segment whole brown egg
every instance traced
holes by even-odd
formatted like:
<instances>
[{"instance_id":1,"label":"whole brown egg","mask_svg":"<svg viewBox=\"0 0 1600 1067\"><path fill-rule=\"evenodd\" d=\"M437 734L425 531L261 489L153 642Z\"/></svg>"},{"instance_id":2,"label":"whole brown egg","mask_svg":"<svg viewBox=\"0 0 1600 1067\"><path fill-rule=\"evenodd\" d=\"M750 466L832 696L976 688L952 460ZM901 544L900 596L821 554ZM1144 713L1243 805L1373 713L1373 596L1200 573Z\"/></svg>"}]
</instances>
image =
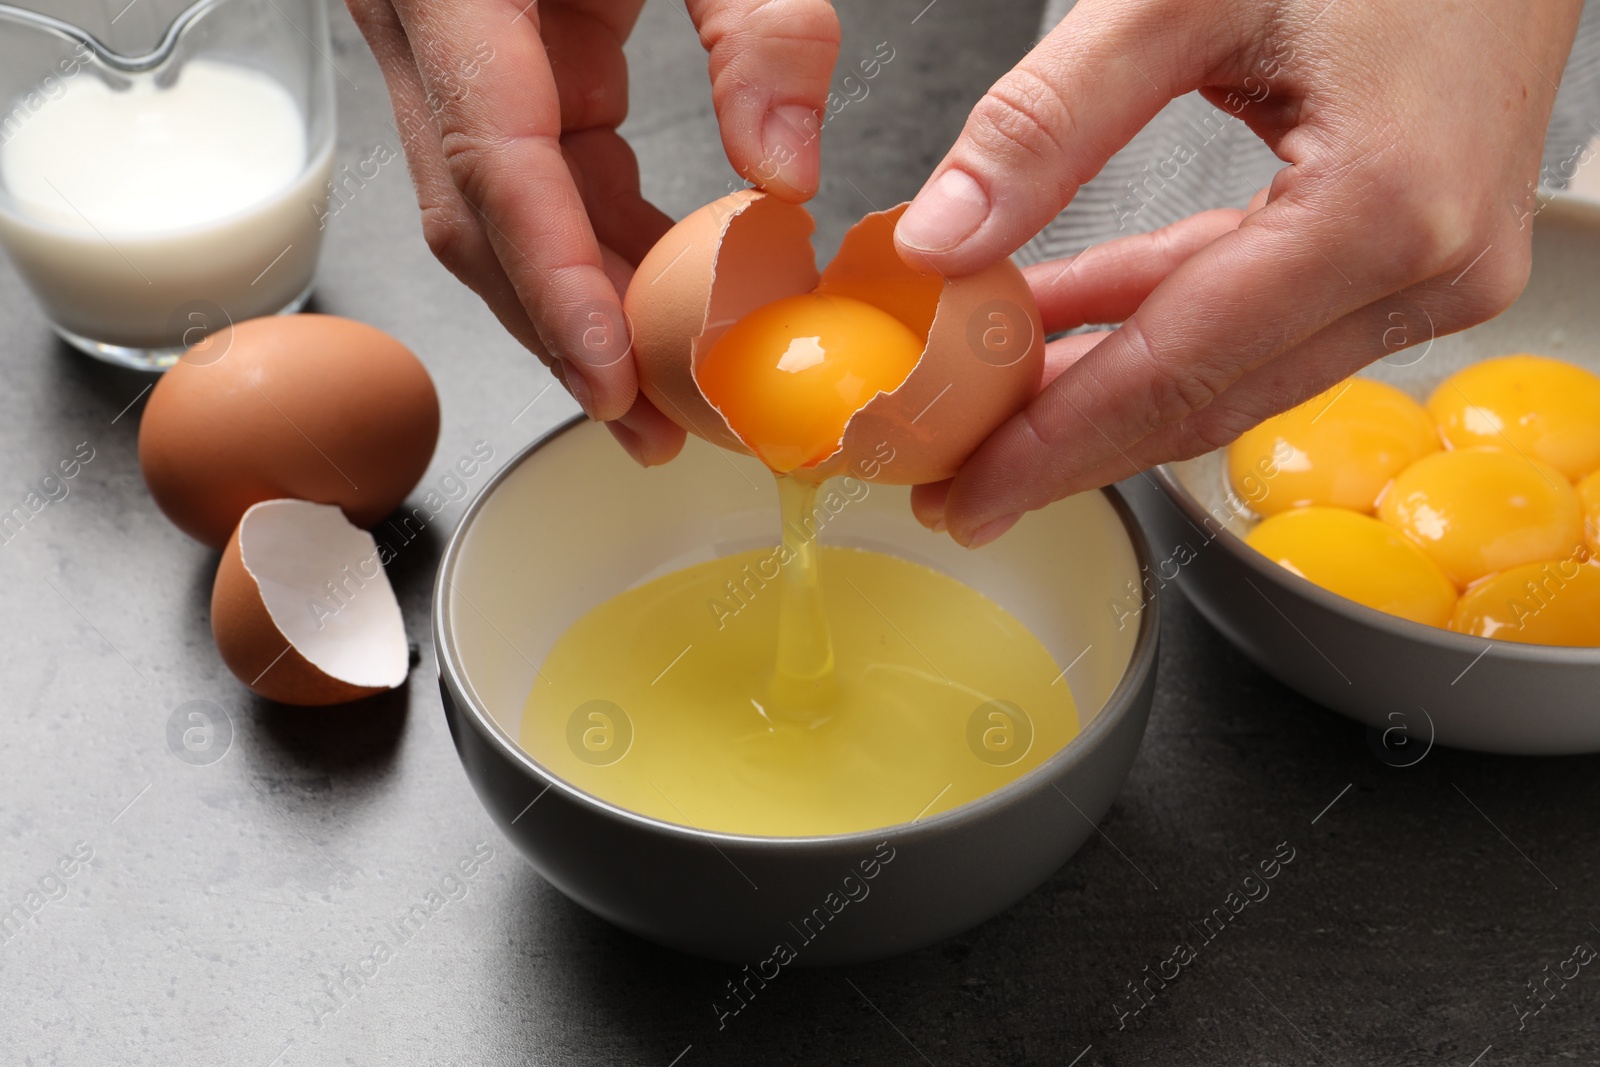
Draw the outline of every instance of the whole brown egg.
<instances>
[{"instance_id":1,"label":"whole brown egg","mask_svg":"<svg viewBox=\"0 0 1600 1067\"><path fill-rule=\"evenodd\" d=\"M436 391L424 365L399 341L370 325L330 315L301 314L254 319L236 324L207 339L199 357L188 356L165 374L152 391L139 428L139 457L145 480L160 509L182 530L207 545L222 549L245 512L260 501L289 498L339 506L352 523L368 529L393 511L416 485L433 455L441 419Z\"/></svg>"}]
</instances>

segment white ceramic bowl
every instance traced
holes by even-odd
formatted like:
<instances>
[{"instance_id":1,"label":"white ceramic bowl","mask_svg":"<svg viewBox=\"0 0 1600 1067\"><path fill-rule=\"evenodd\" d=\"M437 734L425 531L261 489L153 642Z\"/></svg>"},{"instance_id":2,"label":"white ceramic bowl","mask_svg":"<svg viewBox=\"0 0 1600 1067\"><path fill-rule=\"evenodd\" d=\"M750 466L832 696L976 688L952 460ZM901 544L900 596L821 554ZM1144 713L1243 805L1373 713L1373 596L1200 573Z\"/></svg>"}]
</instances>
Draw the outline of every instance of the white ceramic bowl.
<instances>
[{"instance_id":1,"label":"white ceramic bowl","mask_svg":"<svg viewBox=\"0 0 1600 1067\"><path fill-rule=\"evenodd\" d=\"M1130 614L1127 594L1147 560L1133 516L1113 491L1084 494L1033 514L993 546L970 553L913 521L903 487L875 486L831 518L822 540L889 552L949 573L995 599L1031 628L1065 669L1084 726L1079 736L1039 767L993 794L924 820L862 833L810 838L767 838L701 831L624 811L563 781L518 746L520 719L538 665L564 630L591 607L641 581L695 562L776 542L776 487L760 465L692 438L680 459L655 470L637 468L600 426L579 421L557 430L508 464L469 508L444 555L435 596L434 631L447 717L465 770L491 816L550 882L601 917L659 943L707 956L756 964L773 953L861 861L892 853L864 900L843 910L796 953L801 966L856 961L907 951L961 931L996 913L1043 882L1089 836L1119 790L1141 740L1153 693L1158 625L1155 605Z\"/></svg>"},{"instance_id":2,"label":"white ceramic bowl","mask_svg":"<svg viewBox=\"0 0 1600 1067\"><path fill-rule=\"evenodd\" d=\"M1308 697L1389 735L1388 757L1398 762L1418 759L1431 742L1498 753L1558 754L1600 751L1600 649L1527 645L1467 636L1402 620L1341 598L1287 571L1248 547L1241 538L1249 527L1224 504L1227 491L1224 454L1219 451L1123 483L1151 541L1158 581L1174 581L1209 620L1263 669ZM1518 351L1561 358L1600 373L1600 204L1557 196L1534 219L1533 269L1525 294L1506 314L1470 330L1399 352L1363 372L1423 399L1442 378L1475 361Z\"/></svg>"}]
</instances>

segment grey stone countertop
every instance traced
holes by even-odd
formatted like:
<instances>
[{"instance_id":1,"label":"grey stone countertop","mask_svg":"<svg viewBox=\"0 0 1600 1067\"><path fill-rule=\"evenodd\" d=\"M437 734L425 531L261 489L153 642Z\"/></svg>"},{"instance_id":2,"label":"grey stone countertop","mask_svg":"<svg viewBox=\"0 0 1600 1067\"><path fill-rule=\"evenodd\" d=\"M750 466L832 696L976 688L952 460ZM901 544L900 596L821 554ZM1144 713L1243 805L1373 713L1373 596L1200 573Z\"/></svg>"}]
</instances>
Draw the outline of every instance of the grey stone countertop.
<instances>
[{"instance_id":1,"label":"grey stone countertop","mask_svg":"<svg viewBox=\"0 0 1600 1067\"><path fill-rule=\"evenodd\" d=\"M583 911L541 880L489 823L457 762L441 711L426 620L435 563L464 502L455 498L389 568L420 656L407 688L345 709L299 711L252 698L220 664L206 617L216 558L162 518L139 478L134 440L148 378L99 364L57 343L10 265L0 265L0 508L20 499L82 442L94 453L70 487L0 548L0 909L32 912L0 937L0 1065L351 1065L1054 1064L1539 1064L1600 1062L1600 967L1569 964L1580 942L1600 946L1600 758L1512 759L1436 749L1405 770L1377 759L1362 728L1295 695L1247 663L1177 595L1167 595L1159 692L1144 749L1100 833L1036 892L980 928L910 956L845 970L788 972L719 1031L713 1007L730 969L643 944ZM400 337L430 366L445 418L437 454L417 500L480 440L499 463L576 409L547 375L427 253L402 162L367 178L332 220L313 308L370 322ZM908 198L956 134L971 103L1031 44L1039 3L963 0L845 0L841 71L886 41L895 57L828 125L819 248L830 256L846 225L870 207ZM679 0L651 0L632 42L634 111L626 129L641 158L647 195L676 216L722 193L730 179L705 92L705 62ZM343 167L398 149L379 72L347 16L334 12ZM232 736L223 758L198 766L176 759L167 732L176 708L195 699L223 708ZM1295 858L1219 937L1203 942L1192 928L1283 842ZM1132 992L1185 938L1199 948L1179 977L1142 1002ZM389 924L433 892L446 898L421 929L399 939ZM392 948L376 973L368 961L379 939ZM465 857L473 875L447 882Z\"/></svg>"}]
</instances>

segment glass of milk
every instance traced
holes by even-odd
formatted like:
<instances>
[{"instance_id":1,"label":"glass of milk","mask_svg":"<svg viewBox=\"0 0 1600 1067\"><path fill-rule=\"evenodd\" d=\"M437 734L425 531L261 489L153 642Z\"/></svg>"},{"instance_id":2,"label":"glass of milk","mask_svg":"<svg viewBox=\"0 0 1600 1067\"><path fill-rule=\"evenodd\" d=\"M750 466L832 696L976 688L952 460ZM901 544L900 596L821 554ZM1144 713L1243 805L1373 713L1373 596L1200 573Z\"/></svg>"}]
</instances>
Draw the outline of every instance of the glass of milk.
<instances>
[{"instance_id":1,"label":"glass of milk","mask_svg":"<svg viewBox=\"0 0 1600 1067\"><path fill-rule=\"evenodd\" d=\"M309 296L326 218L335 127L331 48L324 0L200 0L187 6L156 0L73 3L72 8L100 14L72 22L0 2L0 242L58 333L77 348L111 362L147 369L168 367L211 332L246 318L298 310Z\"/></svg>"}]
</instances>

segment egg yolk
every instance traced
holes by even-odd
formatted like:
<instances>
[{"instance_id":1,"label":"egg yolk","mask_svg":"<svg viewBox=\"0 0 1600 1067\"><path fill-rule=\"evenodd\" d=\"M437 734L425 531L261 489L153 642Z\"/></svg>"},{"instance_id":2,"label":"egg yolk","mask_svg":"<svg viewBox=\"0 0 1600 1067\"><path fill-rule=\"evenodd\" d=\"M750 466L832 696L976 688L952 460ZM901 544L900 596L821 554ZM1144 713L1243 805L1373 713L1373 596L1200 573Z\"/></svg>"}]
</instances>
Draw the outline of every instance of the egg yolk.
<instances>
[{"instance_id":1,"label":"egg yolk","mask_svg":"<svg viewBox=\"0 0 1600 1067\"><path fill-rule=\"evenodd\" d=\"M836 451L850 417L880 392L896 390L921 357L925 342L900 320L865 301L833 294L809 293L777 300L746 315L729 328L698 361L693 372L698 386L744 443L771 468L782 473L818 462Z\"/></svg>"},{"instance_id":2,"label":"egg yolk","mask_svg":"<svg viewBox=\"0 0 1600 1067\"><path fill-rule=\"evenodd\" d=\"M1527 353L1480 361L1448 377L1432 394L1427 406L1447 441L1456 448L1482 446L1509 449L1552 466L1574 481L1600 468L1600 376L1563 361Z\"/></svg>"},{"instance_id":3,"label":"egg yolk","mask_svg":"<svg viewBox=\"0 0 1600 1067\"><path fill-rule=\"evenodd\" d=\"M1264 520L1248 534L1246 543L1287 569L1341 596L1392 615L1433 626L1444 626L1449 620L1457 598L1456 589L1442 570L1418 547L1377 519L1343 508L1315 506L1287 511Z\"/></svg>"},{"instance_id":4,"label":"egg yolk","mask_svg":"<svg viewBox=\"0 0 1600 1067\"><path fill-rule=\"evenodd\" d=\"M1585 538L1590 549L1600 555L1600 471L1596 471L1579 483L1577 488L1585 513L1584 522Z\"/></svg>"},{"instance_id":5,"label":"egg yolk","mask_svg":"<svg viewBox=\"0 0 1600 1067\"><path fill-rule=\"evenodd\" d=\"M1575 558L1552 562L1533 563L1501 572L1476 584L1462 596L1449 625L1452 630L1481 637L1536 644L1590 647L1600 646L1600 564L1593 562L1582 563Z\"/></svg>"},{"instance_id":6,"label":"egg yolk","mask_svg":"<svg viewBox=\"0 0 1600 1067\"><path fill-rule=\"evenodd\" d=\"M1352 378L1244 433L1229 448L1227 458L1230 482L1236 494L1258 514L1266 517L1307 505L1333 505L1371 513L1384 488L1408 465L1441 447L1438 432L1423 406L1397 388L1365 378Z\"/></svg>"},{"instance_id":7,"label":"egg yolk","mask_svg":"<svg viewBox=\"0 0 1600 1067\"><path fill-rule=\"evenodd\" d=\"M1410 466L1397 477L1379 504L1378 517L1411 538L1462 588L1486 575L1530 563L1571 557L1582 545L1582 509L1576 490L1557 470L1513 452L1486 447L1437 452Z\"/></svg>"}]
</instances>

